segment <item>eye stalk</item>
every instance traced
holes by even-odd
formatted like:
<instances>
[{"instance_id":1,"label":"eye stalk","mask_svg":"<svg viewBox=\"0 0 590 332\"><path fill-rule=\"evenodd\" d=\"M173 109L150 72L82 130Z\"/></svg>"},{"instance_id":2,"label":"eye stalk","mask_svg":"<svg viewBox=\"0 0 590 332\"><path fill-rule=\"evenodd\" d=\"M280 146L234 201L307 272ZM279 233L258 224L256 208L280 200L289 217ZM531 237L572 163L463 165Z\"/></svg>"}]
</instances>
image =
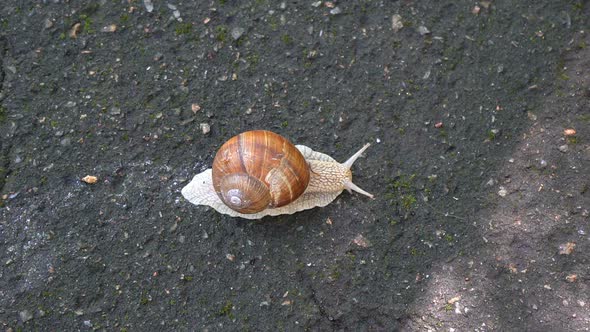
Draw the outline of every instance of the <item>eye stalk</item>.
<instances>
[{"instance_id":1,"label":"eye stalk","mask_svg":"<svg viewBox=\"0 0 590 332\"><path fill-rule=\"evenodd\" d=\"M345 162L342 165L349 170L352 166L354 162L358 159L358 157L362 155L367 148L370 147L370 143L367 143L358 151L354 154ZM351 181L344 181L344 185L348 192L351 193L354 191L369 197L372 199L374 199L373 195L365 191L356 185Z\"/></svg>"}]
</instances>

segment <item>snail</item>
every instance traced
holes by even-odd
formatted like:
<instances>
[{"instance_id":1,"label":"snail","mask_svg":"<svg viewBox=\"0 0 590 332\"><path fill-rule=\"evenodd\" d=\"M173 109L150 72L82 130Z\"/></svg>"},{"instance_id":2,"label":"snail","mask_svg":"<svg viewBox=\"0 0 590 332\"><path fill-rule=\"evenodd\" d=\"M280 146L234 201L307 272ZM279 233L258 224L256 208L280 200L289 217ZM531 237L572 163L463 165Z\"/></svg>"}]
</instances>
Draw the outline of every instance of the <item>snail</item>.
<instances>
[{"instance_id":1,"label":"snail","mask_svg":"<svg viewBox=\"0 0 590 332\"><path fill-rule=\"evenodd\" d=\"M225 142L216 154L212 167L197 175L180 192L190 202L196 205L208 205L223 214L248 219L259 219L265 216L274 216L284 214L289 214L308 209L325 206L335 199L343 190L354 191L373 198L371 194L361 189L352 182L351 166L355 161L371 144L366 144L344 163L339 163L331 157L302 145L295 146L285 138L273 132L262 130L255 130L241 133Z\"/></svg>"}]
</instances>

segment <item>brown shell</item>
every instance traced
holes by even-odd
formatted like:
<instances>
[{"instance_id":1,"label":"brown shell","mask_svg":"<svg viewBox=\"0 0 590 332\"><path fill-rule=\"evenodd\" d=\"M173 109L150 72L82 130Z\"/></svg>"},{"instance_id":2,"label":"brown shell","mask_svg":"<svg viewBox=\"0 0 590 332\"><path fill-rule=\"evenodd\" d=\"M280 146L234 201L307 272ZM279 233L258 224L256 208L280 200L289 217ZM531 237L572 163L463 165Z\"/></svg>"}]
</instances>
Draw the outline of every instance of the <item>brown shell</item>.
<instances>
[{"instance_id":1,"label":"brown shell","mask_svg":"<svg viewBox=\"0 0 590 332\"><path fill-rule=\"evenodd\" d=\"M231 208L242 213L253 213L261 211L268 207L281 207L293 201L303 194L309 182L310 174L308 163L298 149L284 137L269 131L258 130L245 132L233 137L224 144L217 153L213 162L212 170L213 186L220 198ZM222 180L227 176L234 176L238 173L244 181L252 183L253 187L252 193L258 197L267 197L266 193L261 193L260 184L256 184L255 180L260 181L268 190L271 200L267 203L254 202L259 198L252 198L245 192L240 194L240 201L252 201L255 207L246 207L240 206L236 209L230 202L226 201L228 188L222 189L222 183L234 182L237 180ZM249 191L249 184L239 184L240 190Z\"/></svg>"}]
</instances>

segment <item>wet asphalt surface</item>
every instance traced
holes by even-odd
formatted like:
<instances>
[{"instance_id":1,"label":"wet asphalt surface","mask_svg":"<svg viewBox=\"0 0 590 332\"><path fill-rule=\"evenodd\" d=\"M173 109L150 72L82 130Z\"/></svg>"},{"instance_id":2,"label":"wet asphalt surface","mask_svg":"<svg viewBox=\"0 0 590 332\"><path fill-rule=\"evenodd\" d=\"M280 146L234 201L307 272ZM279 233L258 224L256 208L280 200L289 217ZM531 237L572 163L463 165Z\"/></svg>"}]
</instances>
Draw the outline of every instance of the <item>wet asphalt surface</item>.
<instances>
[{"instance_id":1,"label":"wet asphalt surface","mask_svg":"<svg viewBox=\"0 0 590 332\"><path fill-rule=\"evenodd\" d=\"M590 4L586 1L344 1L334 2L214 1L194 2L124 1L12 1L6 1L0 8L0 321L4 331L141 331L156 330L249 331L585 331L589 329L590 170ZM376 200L345 192L328 207L254 221L232 218L186 202L179 192L195 174L210 167L217 148L236 133L252 129L268 129L343 161L367 141L373 145L353 166L353 179L359 186L376 195ZM80 180L86 175L97 177L93 185Z\"/></svg>"}]
</instances>

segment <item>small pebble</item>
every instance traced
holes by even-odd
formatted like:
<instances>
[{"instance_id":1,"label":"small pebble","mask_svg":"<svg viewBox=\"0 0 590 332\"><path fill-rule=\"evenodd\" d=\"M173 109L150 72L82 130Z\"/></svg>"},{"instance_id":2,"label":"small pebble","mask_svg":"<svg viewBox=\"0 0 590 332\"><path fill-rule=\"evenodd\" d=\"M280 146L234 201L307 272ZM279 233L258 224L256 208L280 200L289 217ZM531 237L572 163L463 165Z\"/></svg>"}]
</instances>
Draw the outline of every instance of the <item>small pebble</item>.
<instances>
[{"instance_id":1,"label":"small pebble","mask_svg":"<svg viewBox=\"0 0 590 332\"><path fill-rule=\"evenodd\" d=\"M95 184L98 180L99 179L95 176L88 175L84 177L80 180L88 184Z\"/></svg>"},{"instance_id":2,"label":"small pebble","mask_svg":"<svg viewBox=\"0 0 590 332\"><path fill-rule=\"evenodd\" d=\"M365 248L369 246L369 242L367 240L362 234L358 234L353 240L352 242L356 245L360 247Z\"/></svg>"},{"instance_id":3,"label":"small pebble","mask_svg":"<svg viewBox=\"0 0 590 332\"><path fill-rule=\"evenodd\" d=\"M49 28L53 27L54 23L49 19L45 19L44 23L44 27L45 29L49 29Z\"/></svg>"},{"instance_id":4,"label":"small pebble","mask_svg":"<svg viewBox=\"0 0 590 332\"><path fill-rule=\"evenodd\" d=\"M81 23L77 23L73 25L69 32L69 37L73 39L77 38L77 34L80 32L81 28Z\"/></svg>"},{"instance_id":5,"label":"small pebble","mask_svg":"<svg viewBox=\"0 0 590 332\"><path fill-rule=\"evenodd\" d=\"M459 301L462 298L459 296L455 296L457 297L454 297L448 300L447 303L450 304L454 304L454 303Z\"/></svg>"},{"instance_id":6,"label":"small pebble","mask_svg":"<svg viewBox=\"0 0 590 332\"><path fill-rule=\"evenodd\" d=\"M201 106L199 104L193 103L191 106L191 111L194 113L196 113L201 110Z\"/></svg>"},{"instance_id":7,"label":"small pebble","mask_svg":"<svg viewBox=\"0 0 590 332\"><path fill-rule=\"evenodd\" d=\"M102 31L105 32L116 32L117 28L117 25L115 24L110 24L110 25L103 27Z\"/></svg>"},{"instance_id":8,"label":"small pebble","mask_svg":"<svg viewBox=\"0 0 590 332\"><path fill-rule=\"evenodd\" d=\"M196 119L193 117L188 119L187 119L180 122L181 125L186 125L194 121Z\"/></svg>"},{"instance_id":9,"label":"small pebble","mask_svg":"<svg viewBox=\"0 0 590 332\"><path fill-rule=\"evenodd\" d=\"M565 153L569 150L568 146L566 145L560 145L562 146L558 146L560 147L558 148L560 152Z\"/></svg>"},{"instance_id":10,"label":"small pebble","mask_svg":"<svg viewBox=\"0 0 590 332\"><path fill-rule=\"evenodd\" d=\"M173 11L173 15L177 20L181 22L183 20L180 17L180 13L175 5L168 3L167 5L169 9Z\"/></svg>"},{"instance_id":11,"label":"small pebble","mask_svg":"<svg viewBox=\"0 0 590 332\"><path fill-rule=\"evenodd\" d=\"M529 111L528 113L527 111L527 116L530 120L535 121L537 120L537 116L533 113Z\"/></svg>"},{"instance_id":12,"label":"small pebble","mask_svg":"<svg viewBox=\"0 0 590 332\"><path fill-rule=\"evenodd\" d=\"M340 8L341 7L336 7L330 10L330 12L331 15L337 15L343 12L342 11Z\"/></svg>"},{"instance_id":13,"label":"small pebble","mask_svg":"<svg viewBox=\"0 0 590 332\"><path fill-rule=\"evenodd\" d=\"M569 128L564 130L564 135L567 136L572 136L576 135L576 130L572 128Z\"/></svg>"},{"instance_id":14,"label":"small pebble","mask_svg":"<svg viewBox=\"0 0 590 332\"><path fill-rule=\"evenodd\" d=\"M60 141L60 145L65 147L70 145L71 143L71 139L66 137L67 138L65 138Z\"/></svg>"},{"instance_id":15,"label":"small pebble","mask_svg":"<svg viewBox=\"0 0 590 332\"><path fill-rule=\"evenodd\" d=\"M244 34L245 30L245 29L240 27L236 27L231 30L231 35L234 40L237 40Z\"/></svg>"},{"instance_id":16,"label":"small pebble","mask_svg":"<svg viewBox=\"0 0 590 332\"><path fill-rule=\"evenodd\" d=\"M498 191L498 195L502 197L504 197L508 194L507 190L503 187L500 187L500 190Z\"/></svg>"},{"instance_id":17,"label":"small pebble","mask_svg":"<svg viewBox=\"0 0 590 332\"><path fill-rule=\"evenodd\" d=\"M33 318L33 314L29 311L28 310L24 310L20 312L19 311L19 316L22 322L26 322L32 319Z\"/></svg>"},{"instance_id":18,"label":"small pebble","mask_svg":"<svg viewBox=\"0 0 590 332\"><path fill-rule=\"evenodd\" d=\"M399 30L403 28L403 24L401 15L395 14L392 17L392 29L394 32L398 32Z\"/></svg>"},{"instance_id":19,"label":"small pebble","mask_svg":"<svg viewBox=\"0 0 590 332\"><path fill-rule=\"evenodd\" d=\"M419 26L418 29L419 34L423 36L431 33L430 32L425 26Z\"/></svg>"},{"instance_id":20,"label":"small pebble","mask_svg":"<svg viewBox=\"0 0 590 332\"><path fill-rule=\"evenodd\" d=\"M572 242L568 242L560 245L559 246L559 254L562 255L570 255L574 250L576 246L576 243Z\"/></svg>"},{"instance_id":21,"label":"small pebble","mask_svg":"<svg viewBox=\"0 0 590 332\"><path fill-rule=\"evenodd\" d=\"M201 123L200 125L200 129L201 129L203 134L205 135L209 133L210 133L210 125L207 123Z\"/></svg>"},{"instance_id":22,"label":"small pebble","mask_svg":"<svg viewBox=\"0 0 590 332\"><path fill-rule=\"evenodd\" d=\"M143 0L144 5L147 11L147 12L151 13L153 11L154 7L151 0Z\"/></svg>"},{"instance_id":23,"label":"small pebble","mask_svg":"<svg viewBox=\"0 0 590 332\"><path fill-rule=\"evenodd\" d=\"M544 168L547 167L547 161L543 159L540 161L540 168Z\"/></svg>"}]
</instances>

